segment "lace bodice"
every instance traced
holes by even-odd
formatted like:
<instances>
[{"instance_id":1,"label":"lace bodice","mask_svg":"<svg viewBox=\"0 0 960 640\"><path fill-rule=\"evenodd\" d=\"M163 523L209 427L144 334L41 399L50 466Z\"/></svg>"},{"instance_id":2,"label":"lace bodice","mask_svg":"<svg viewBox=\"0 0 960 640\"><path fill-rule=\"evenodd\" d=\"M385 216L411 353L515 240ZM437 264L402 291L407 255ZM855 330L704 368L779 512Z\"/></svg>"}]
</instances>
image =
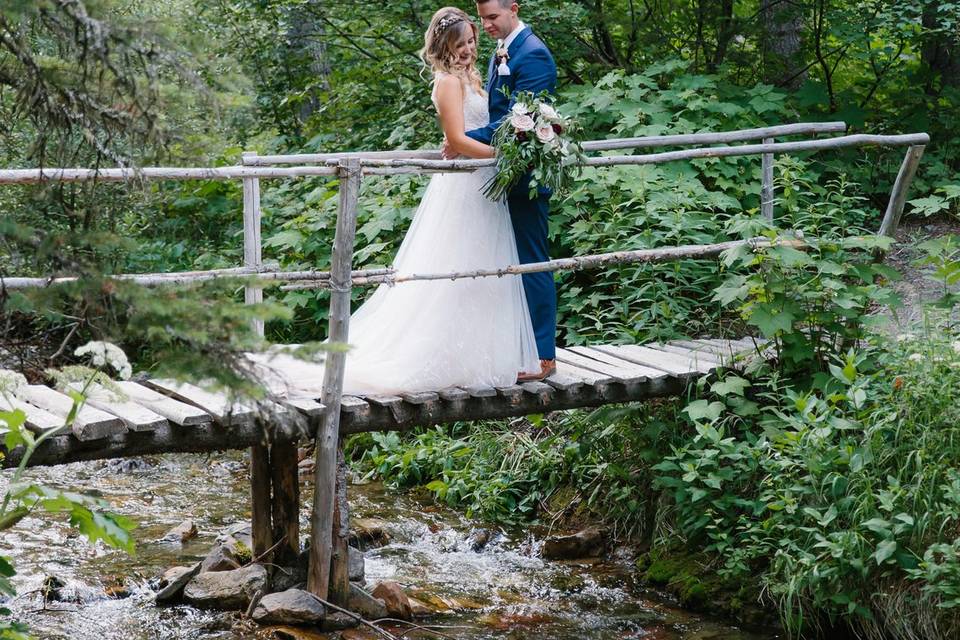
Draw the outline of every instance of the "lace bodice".
<instances>
[{"instance_id":1,"label":"lace bodice","mask_svg":"<svg viewBox=\"0 0 960 640\"><path fill-rule=\"evenodd\" d=\"M471 86L467 86L464 97L463 110L465 131L469 131L475 129L485 126L489 123L489 111L487 98ZM435 80L431 98L436 109L437 107L436 84Z\"/></svg>"}]
</instances>

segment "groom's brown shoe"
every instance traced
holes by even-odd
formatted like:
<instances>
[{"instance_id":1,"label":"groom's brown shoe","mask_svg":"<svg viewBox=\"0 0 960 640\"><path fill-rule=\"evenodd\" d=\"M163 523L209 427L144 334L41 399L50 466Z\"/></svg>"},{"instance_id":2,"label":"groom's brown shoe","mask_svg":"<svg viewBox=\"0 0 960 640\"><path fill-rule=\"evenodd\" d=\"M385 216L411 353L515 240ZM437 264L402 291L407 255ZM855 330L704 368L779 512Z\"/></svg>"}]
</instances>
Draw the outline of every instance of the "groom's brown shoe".
<instances>
[{"instance_id":1,"label":"groom's brown shoe","mask_svg":"<svg viewBox=\"0 0 960 640\"><path fill-rule=\"evenodd\" d=\"M541 381L556 372L556 359L540 359L540 372L522 372L517 375L517 382L520 383L534 381Z\"/></svg>"}]
</instances>

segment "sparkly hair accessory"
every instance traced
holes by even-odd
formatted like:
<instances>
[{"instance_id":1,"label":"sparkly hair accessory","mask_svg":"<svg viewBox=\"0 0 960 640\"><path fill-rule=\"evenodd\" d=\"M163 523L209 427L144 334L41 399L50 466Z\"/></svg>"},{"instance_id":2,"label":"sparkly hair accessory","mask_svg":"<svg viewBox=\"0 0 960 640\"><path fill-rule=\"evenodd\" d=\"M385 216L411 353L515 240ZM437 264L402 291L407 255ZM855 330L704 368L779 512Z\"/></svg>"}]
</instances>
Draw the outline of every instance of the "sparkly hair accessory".
<instances>
[{"instance_id":1,"label":"sparkly hair accessory","mask_svg":"<svg viewBox=\"0 0 960 640\"><path fill-rule=\"evenodd\" d=\"M443 18L438 21L435 30L435 35L440 35L451 26L464 21L461 16L452 15Z\"/></svg>"}]
</instances>

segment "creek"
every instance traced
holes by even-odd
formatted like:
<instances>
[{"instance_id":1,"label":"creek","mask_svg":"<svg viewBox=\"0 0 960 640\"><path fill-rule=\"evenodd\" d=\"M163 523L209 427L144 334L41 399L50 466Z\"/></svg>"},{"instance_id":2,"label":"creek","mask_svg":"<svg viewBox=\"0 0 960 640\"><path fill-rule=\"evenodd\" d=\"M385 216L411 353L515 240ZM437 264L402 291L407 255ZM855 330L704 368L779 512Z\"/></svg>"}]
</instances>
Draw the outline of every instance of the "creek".
<instances>
[{"instance_id":1,"label":"creek","mask_svg":"<svg viewBox=\"0 0 960 640\"><path fill-rule=\"evenodd\" d=\"M236 614L199 610L186 605L155 607L150 586L170 566L190 564L204 556L220 532L232 524L249 520L249 483L244 452L209 455L169 455L138 459L91 462L28 470L28 477L36 482L104 497L121 513L137 520L135 557L99 544L90 544L62 519L45 515L26 518L0 538L1 553L12 557L18 574L14 579L19 595L7 604L37 638L56 640L222 640L276 637L268 630L255 631ZM478 552L476 541L483 527L454 511L390 491L375 482L350 486L351 516L384 520L390 539L386 545L365 550L366 585L387 579L397 581L409 592L442 612L423 624L445 625L444 633L460 640L543 638L574 640L633 638L668 640L758 640L777 637L776 632L748 631L678 608L666 596L635 582L630 549L615 548L609 559L599 563L551 562L537 557L543 539L523 529L506 531L494 527L488 541ZM200 534L183 544L159 541L165 533L186 519L194 520ZM41 593L51 575L61 581L57 600L44 603ZM307 531L307 508L303 508L303 531ZM3 490L10 472L0 478ZM375 637L351 632L354 638ZM303 637L335 638L334 634Z\"/></svg>"}]
</instances>

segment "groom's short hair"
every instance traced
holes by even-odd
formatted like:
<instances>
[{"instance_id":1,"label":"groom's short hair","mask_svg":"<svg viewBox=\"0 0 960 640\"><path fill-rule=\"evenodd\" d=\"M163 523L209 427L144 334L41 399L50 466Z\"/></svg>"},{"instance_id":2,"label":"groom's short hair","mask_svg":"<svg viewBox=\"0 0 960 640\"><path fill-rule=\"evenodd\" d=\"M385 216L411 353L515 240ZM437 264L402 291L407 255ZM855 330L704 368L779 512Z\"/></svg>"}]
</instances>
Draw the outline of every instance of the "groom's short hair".
<instances>
[{"instance_id":1,"label":"groom's short hair","mask_svg":"<svg viewBox=\"0 0 960 640\"><path fill-rule=\"evenodd\" d=\"M517 3L519 4L519 0L476 0L476 5L481 5L486 4L493 1L498 2L501 8L507 9L511 7L512 4Z\"/></svg>"}]
</instances>

